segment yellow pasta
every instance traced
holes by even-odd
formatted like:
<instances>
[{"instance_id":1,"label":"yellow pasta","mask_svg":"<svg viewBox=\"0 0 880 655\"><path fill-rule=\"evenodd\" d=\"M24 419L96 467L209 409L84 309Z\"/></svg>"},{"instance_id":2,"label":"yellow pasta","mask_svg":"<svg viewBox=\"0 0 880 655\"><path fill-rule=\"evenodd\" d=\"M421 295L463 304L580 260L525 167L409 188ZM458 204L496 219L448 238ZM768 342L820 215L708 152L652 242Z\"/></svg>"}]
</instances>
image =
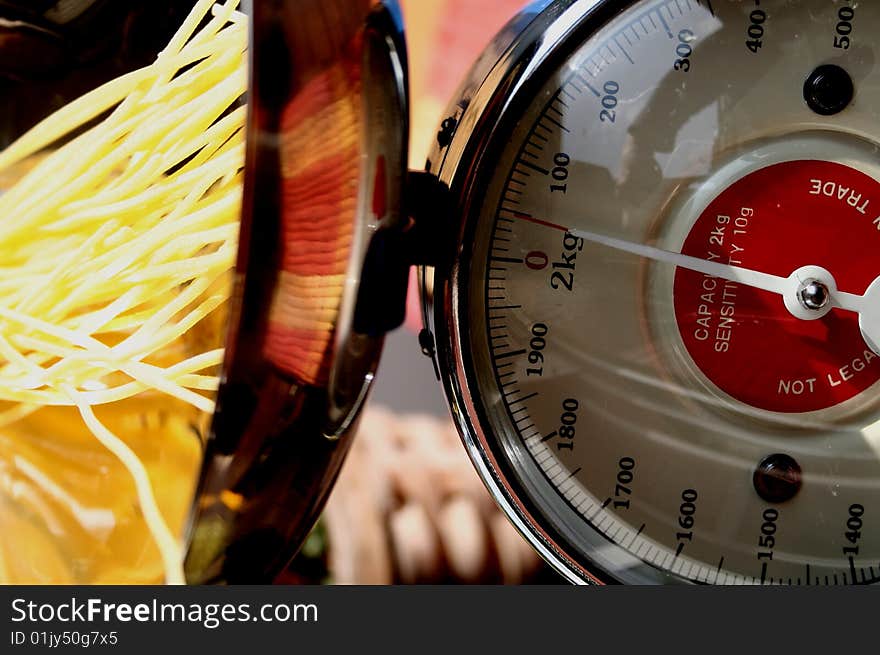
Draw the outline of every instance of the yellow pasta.
<instances>
[{"instance_id":1,"label":"yellow pasta","mask_svg":"<svg viewBox=\"0 0 880 655\"><path fill-rule=\"evenodd\" d=\"M123 432L113 433L95 411L104 406L114 424L127 425L129 413L112 413L121 403L136 407L165 398L175 412L188 405L203 418L212 414L222 357L221 313L229 297L236 250L243 175L247 32L247 18L237 10L238 0L201 0L153 64L105 84L54 113L0 153L0 179L16 181L0 191L0 349L0 495L16 498L36 516L55 517L54 502L69 504L86 532L115 526L117 519L69 498L64 486L45 480L45 469L32 464L67 456L60 442L55 456L47 426L75 442L61 418L74 410L91 435L123 464L133 483L139 511L158 549L165 582L183 583L181 536L157 505L157 484ZM10 580L19 569L37 581L66 581L66 574L33 572L0 545L0 582ZM52 572L61 566L50 541L37 547L51 554ZM108 111L107 117L81 133L83 126ZM40 487L44 496L17 491ZM72 465L68 475L76 480L82 474Z\"/></svg>"}]
</instances>

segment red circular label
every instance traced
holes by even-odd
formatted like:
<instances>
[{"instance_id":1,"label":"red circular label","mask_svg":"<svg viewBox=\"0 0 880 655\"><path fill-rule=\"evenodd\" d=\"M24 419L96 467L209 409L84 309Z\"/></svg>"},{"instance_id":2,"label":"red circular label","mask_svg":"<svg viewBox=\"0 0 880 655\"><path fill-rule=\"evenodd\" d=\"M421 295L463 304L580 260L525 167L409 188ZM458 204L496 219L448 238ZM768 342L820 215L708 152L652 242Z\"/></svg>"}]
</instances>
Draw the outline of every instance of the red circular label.
<instances>
[{"instance_id":1,"label":"red circular label","mask_svg":"<svg viewBox=\"0 0 880 655\"><path fill-rule=\"evenodd\" d=\"M674 281L674 307L680 334L693 361L716 386L734 398L758 409L790 413L815 411L835 406L866 390L880 379L880 358L867 347L861 335L856 314L836 308L819 320L796 319L785 307L782 296L679 268ZM863 173L841 164L819 161L795 161L773 165L752 173L735 183L711 203L692 228L682 248L683 254L785 277L810 264L830 270L839 290L862 295L880 272L880 184Z\"/></svg>"}]
</instances>

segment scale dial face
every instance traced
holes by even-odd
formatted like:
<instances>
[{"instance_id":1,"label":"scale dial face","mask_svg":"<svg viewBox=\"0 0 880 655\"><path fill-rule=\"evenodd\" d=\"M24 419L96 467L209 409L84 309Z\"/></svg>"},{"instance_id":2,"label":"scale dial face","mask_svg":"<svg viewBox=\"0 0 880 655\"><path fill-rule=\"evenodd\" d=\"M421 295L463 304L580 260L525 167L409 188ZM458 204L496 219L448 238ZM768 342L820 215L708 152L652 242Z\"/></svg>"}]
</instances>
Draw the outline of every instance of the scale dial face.
<instances>
[{"instance_id":1,"label":"scale dial face","mask_svg":"<svg viewBox=\"0 0 880 655\"><path fill-rule=\"evenodd\" d=\"M575 2L559 20L579 11L580 26L562 39L541 80L511 101L508 120L471 217L473 232L459 286L454 332L470 374L468 387L496 477L529 536L571 579L726 584L860 584L880 581L880 357L874 344L880 253L880 80L873 40L880 27L880 4L847 0L646 0L629 3Z\"/></svg>"}]
</instances>

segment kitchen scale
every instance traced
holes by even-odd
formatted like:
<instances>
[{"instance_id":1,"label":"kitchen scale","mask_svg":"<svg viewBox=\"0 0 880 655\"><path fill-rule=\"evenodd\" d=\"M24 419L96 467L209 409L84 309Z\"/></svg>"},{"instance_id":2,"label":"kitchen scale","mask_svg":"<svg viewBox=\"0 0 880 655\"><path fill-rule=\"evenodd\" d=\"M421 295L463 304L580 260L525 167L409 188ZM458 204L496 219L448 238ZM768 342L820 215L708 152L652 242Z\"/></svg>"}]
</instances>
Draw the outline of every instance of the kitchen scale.
<instances>
[{"instance_id":1,"label":"kitchen scale","mask_svg":"<svg viewBox=\"0 0 880 655\"><path fill-rule=\"evenodd\" d=\"M450 212L442 228L453 242L433 272L433 305L425 312L452 411L479 473L515 523L544 557L571 581L796 584L849 584L876 581L878 531L870 528L871 492L877 481L878 274L869 243L878 238L876 115L869 99L878 82L858 31L873 18L868 5L844 2L551 2L486 70L478 68L451 110L427 168L451 192Z\"/></svg>"},{"instance_id":2,"label":"kitchen scale","mask_svg":"<svg viewBox=\"0 0 880 655\"><path fill-rule=\"evenodd\" d=\"M402 322L409 267L419 266L425 325L418 342L434 363L467 451L488 489L524 537L564 578L576 583L867 584L880 581L880 327L880 104L873 35L880 24L880 6L854 0L543 0L526 7L482 54L447 111L423 170L408 172L407 64L402 21L396 2L251 2L251 75L242 235L223 377L191 525L187 573L189 582L269 582L283 569L317 519L344 458L379 361L383 335ZM352 199L351 221L305 230L317 214L298 210L298 195L285 192L284 135L313 118L317 126L295 144L293 159L319 156L342 138L332 123L315 118L336 101L358 101L358 155L315 170L314 186ZM282 285L283 256L310 251L342 264L312 274L344 280L337 285ZM280 302L294 331L324 311L325 335L286 332L269 318ZM313 81L346 70L330 99L316 99Z\"/></svg>"}]
</instances>

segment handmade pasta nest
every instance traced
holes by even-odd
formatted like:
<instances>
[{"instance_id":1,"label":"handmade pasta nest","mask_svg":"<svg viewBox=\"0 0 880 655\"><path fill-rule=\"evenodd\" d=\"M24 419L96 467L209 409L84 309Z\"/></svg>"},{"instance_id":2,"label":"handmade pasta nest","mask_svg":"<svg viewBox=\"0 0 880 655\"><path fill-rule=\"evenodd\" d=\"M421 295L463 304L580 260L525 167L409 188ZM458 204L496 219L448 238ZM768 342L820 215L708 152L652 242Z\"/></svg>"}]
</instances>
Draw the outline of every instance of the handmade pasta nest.
<instances>
[{"instance_id":1,"label":"handmade pasta nest","mask_svg":"<svg viewBox=\"0 0 880 655\"><path fill-rule=\"evenodd\" d=\"M247 33L246 17L237 11L238 1L201 0L153 64L109 82L59 110L0 153L0 332L0 582L183 582L181 535L201 459L200 437L213 410L222 351L223 309L230 294L238 231L243 176Z\"/></svg>"}]
</instances>

